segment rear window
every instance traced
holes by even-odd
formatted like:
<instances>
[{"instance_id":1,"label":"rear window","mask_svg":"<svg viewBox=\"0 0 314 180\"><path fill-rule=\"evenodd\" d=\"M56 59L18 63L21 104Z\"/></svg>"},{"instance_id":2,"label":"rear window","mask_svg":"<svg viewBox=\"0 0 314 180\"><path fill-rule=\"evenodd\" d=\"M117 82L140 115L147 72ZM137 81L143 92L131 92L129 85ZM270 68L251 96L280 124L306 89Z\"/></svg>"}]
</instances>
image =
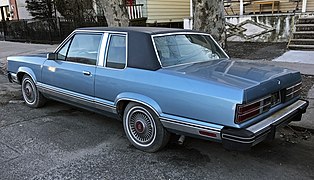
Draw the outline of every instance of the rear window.
<instances>
[{"instance_id":1,"label":"rear window","mask_svg":"<svg viewBox=\"0 0 314 180\"><path fill-rule=\"evenodd\" d=\"M223 52L219 46L217 46L213 39L209 36L200 34L175 34L172 35L157 36L153 38L159 58L163 67L167 67L177 65L191 63L201 62L219 59L222 58L227 58L226 54Z\"/></svg>"}]
</instances>

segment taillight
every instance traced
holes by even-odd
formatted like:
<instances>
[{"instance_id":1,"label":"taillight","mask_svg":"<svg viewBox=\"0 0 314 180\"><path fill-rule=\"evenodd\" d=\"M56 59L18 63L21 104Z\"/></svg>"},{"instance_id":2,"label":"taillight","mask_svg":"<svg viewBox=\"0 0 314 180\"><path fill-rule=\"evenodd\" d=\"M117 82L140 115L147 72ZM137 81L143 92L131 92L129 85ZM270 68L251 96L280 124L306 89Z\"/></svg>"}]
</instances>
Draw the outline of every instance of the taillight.
<instances>
[{"instance_id":1,"label":"taillight","mask_svg":"<svg viewBox=\"0 0 314 180\"><path fill-rule=\"evenodd\" d=\"M266 96L268 97L263 98L248 104L243 104L237 105L236 117L235 121L236 123L240 123L250 119L269 110L272 105L272 97L270 96Z\"/></svg>"},{"instance_id":2,"label":"taillight","mask_svg":"<svg viewBox=\"0 0 314 180\"><path fill-rule=\"evenodd\" d=\"M302 82L298 83L292 86L287 88L286 91L286 100L289 100L300 95L302 87Z\"/></svg>"}]
</instances>

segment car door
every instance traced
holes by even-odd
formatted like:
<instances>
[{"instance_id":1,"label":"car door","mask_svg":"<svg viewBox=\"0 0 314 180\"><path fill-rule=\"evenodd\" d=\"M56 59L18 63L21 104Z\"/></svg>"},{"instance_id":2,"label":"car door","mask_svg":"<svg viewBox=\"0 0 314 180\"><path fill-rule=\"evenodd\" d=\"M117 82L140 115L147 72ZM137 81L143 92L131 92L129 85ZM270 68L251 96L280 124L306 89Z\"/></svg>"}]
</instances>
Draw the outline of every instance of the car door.
<instances>
[{"instance_id":1,"label":"car door","mask_svg":"<svg viewBox=\"0 0 314 180\"><path fill-rule=\"evenodd\" d=\"M96 69L97 76L95 78L95 96L96 108L109 111L114 108L114 101L118 94L123 91L126 77L125 78L126 74L125 70L127 61L127 33L106 33L104 36L104 40L107 44L106 48L106 52L104 52L102 59L98 65Z\"/></svg>"},{"instance_id":2,"label":"car door","mask_svg":"<svg viewBox=\"0 0 314 180\"><path fill-rule=\"evenodd\" d=\"M42 82L47 90L53 95L64 99L80 103L83 103L91 106L93 101L94 95L94 81L97 61L98 57L99 49L102 37L102 33L75 33L57 52L57 60L47 60L44 64L42 72Z\"/></svg>"}]
</instances>

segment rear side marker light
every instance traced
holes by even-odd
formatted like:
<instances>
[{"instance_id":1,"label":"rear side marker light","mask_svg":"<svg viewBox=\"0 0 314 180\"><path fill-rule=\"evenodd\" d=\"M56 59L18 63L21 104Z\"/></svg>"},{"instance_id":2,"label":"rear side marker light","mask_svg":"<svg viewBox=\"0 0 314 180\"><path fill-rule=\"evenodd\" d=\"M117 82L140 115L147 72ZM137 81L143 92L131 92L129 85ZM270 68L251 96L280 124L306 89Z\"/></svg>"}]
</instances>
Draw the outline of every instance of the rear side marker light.
<instances>
[{"instance_id":1,"label":"rear side marker light","mask_svg":"<svg viewBox=\"0 0 314 180\"><path fill-rule=\"evenodd\" d=\"M204 136L213 137L217 137L215 133L213 133L206 131L199 131L199 135L200 134Z\"/></svg>"}]
</instances>

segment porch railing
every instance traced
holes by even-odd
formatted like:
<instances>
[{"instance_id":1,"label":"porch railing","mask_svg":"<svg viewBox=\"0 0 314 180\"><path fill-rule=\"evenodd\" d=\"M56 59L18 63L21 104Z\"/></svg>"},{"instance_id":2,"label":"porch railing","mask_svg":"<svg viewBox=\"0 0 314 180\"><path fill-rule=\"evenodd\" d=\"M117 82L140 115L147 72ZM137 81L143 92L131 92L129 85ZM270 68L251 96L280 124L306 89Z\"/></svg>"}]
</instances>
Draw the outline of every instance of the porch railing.
<instances>
[{"instance_id":1,"label":"porch railing","mask_svg":"<svg viewBox=\"0 0 314 180\"><path fill-rule=\"evenodd\" d=\"M129 19L138 19L143 18L143 12L142 10L143 4L136 4L132 5L127 5L127 9L129 17Z\"/></svg>"}]
</instances>

